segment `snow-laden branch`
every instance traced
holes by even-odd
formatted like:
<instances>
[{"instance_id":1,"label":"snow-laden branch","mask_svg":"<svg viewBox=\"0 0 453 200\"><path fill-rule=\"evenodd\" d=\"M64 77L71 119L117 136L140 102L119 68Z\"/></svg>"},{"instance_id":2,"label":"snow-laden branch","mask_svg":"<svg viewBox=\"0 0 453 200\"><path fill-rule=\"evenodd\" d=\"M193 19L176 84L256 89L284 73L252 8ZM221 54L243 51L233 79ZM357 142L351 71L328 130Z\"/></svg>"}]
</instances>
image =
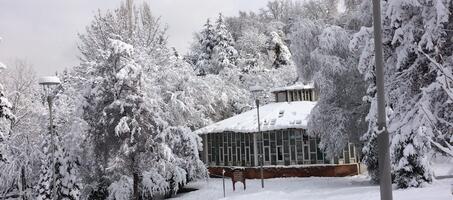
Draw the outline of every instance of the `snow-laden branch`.
<instances>
[{"instance_id":1,"label":"snow-laden branch","mask_svg":"<svg viewBox=\"0 0 453 200\"><path fill-rule=\"evenodd\" d=\"M445 77L445 79L450 79L448 80L452 82L453 82L453 73L448 73L447 69L442 65L435 60L427 54L419 47L418 50L421 53L430 61L434 64ZM447 80L444 81L446 82L441 82L439 83L441 84L443 91L444 89L448 96L453 102L453 88L448 84Z\"/></svg>"},{"instance_id":2,"label":"snow-laden branch","mask_svg":"<svg viewBox=\"0 0 453 200\"><path fill-rule=\"evenodd\" d=\"M430 142L442 151L449 155L449 156L453 157L453 146L447 143L445 143L446 145L446 147L437 142L436 142L431 139L430 138Z\"/></svg>"}]
</instances>

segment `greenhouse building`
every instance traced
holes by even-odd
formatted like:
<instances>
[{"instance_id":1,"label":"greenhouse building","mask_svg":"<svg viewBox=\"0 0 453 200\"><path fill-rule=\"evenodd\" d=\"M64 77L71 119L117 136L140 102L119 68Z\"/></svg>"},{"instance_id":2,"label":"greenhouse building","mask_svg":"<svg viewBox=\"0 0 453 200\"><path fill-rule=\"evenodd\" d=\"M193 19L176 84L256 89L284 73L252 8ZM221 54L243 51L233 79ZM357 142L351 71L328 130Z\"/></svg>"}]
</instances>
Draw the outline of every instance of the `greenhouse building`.
<instances>
[{"instance_id":1,"label":"greenhouse building","mask_svg":"<svg viewBox=\"0 0 453 200\"><path fill-rule=\"evenodd\" d=\"M286 87L278 88L271 90L276 101L259 107L260 126L258 130L258 117L256 108L210 125L195 131L203 138L203 151L199 154L207 166L211 175L220 175L224 169L228 174L233 169L245 169L247 178L259 178L261 161L263 161L265 178L296 176L345 176L358 174L359 168L356 149L354 145L350 142L337 159L327 159L325 155L318 147L319 139L308 135L306 129L310 113L316 104L317 95L312 84L298 84Z\"/></svg>"}]
</instances>

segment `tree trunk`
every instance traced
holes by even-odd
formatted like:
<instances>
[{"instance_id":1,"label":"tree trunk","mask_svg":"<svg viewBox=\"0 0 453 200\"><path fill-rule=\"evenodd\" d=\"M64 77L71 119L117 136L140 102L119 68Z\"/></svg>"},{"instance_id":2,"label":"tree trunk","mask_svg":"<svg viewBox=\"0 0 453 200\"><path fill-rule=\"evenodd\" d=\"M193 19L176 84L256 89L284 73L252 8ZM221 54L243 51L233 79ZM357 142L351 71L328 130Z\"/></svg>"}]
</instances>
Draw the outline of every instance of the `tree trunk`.
<instances>
[{"instance_id":1,"label":"tree trunk","mask_svg":"<svg viewBox=\"0 0 453 200\"><path fill-rule=\"evenodd\" d=\"M22 166L21 171L21 181L20 185L21 184L20 188L21 190L22 200L27 200L26 192L27 192L26 176L25 175L25 168L26 167Z\"/></svg>"},{"instance_id":2,"label":"tree trunk","mask_svg":"<svg viewBox=\"0 0 453 200\"><path fill-rule=\"evenodd\" d=\"M135 155L130 156L132 157L131 167L133 175L133 200L141 200L142 195L141 186L140 187L141 181L141 177L137 168L136 162L135 159Z\"/></svg>"}]
</instances>

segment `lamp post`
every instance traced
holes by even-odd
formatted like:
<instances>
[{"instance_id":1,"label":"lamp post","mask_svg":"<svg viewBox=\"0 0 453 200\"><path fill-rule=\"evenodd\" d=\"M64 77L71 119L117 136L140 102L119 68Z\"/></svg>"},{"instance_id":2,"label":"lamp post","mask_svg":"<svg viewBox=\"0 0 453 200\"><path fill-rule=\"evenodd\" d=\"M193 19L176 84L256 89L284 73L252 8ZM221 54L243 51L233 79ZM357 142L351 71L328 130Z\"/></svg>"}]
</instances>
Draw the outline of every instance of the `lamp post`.
<instances>
[{"instance_id":1,"label":"lamp post","mask_svg":"<svg viewBox=\"0 0 453 200\"><path fill-rule=\"evenodd\" d=\"M377 139L378 145L378 157L380 180L380 192L381 200L392 200L392 190L391 179L390 166L389 143L389 135L386 126L385 101L384 94L384 68L383 59L382 42L381 13L380 0L373 0L373 22L374 32L375 54L376 81L377 91L377 105L378 115L377 122L379 131Z\"/></svg>"},{"instance_id":2,"label":"lamp post","mask_svg":"<svg viewBox=\"0 0 453 200\"><path fill-rule=\"evenodd\" d=\"M255 154L257 154L257 149L256 138L256 134L260 134L261 138L261 145L260 162L260 167L261 185L263 189L264 187L263 169L264 161L264 139L262 131L261 133L260 123L259 100L257 97L259 92L265 91L260 87L259 86L255 86L250 89L252 93L254 93L256 94L255 99L255 101L257 109L257 121L258 131L254 136L254 144Z\"/></svg>"},{"instance_id":3,"label":"lamp post","mask_svg":"<svg viewBox=\"0 0 453 200\"><path fill-rule=\"evenodd\" d=\"M45 100L47 100L49 111L49 129L51 136L51 143L50 145L52 157L52 180L51 184L52 184L51 198L54 199L55 195L55 148L54 141L53 120L53 111L52 107L53 103L53 98L55 97L56 89L60 82L59 78L55 76L44 76L46 77L41 77L39 80L39 84L42 86L44 99L43 100L43 104Z\"/></svg>"}]
</instances>

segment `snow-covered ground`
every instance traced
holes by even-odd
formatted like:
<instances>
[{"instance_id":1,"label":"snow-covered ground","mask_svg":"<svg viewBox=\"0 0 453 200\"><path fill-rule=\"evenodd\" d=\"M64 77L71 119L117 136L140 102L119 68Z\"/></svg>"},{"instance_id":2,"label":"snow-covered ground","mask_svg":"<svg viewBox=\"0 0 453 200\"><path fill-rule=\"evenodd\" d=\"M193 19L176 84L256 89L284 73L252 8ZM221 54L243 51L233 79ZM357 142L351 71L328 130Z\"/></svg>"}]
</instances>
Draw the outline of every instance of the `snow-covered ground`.
<instances>
[{"instance_id":1,"label":"snow-covered ground","mask_svg":"<svg viewBox=\"0 0 453 200\"><path fill-rule=\"evenodd\" d=\"M269 179L265 180L265 188L261 190L261 184L260 180L247 180L247 188L244 192L242 183L236 183L236 191L232 191L232 184L230 179L225 179L226 193L226 199L243 200L288 200L293 199L316 200L378 200L380 196L378 186L370 184L366 176L361 175L352 177L321 177L299 178L289 178ZM452 200L453 196L451 193L451 184L453 184L453 179L436 180L433 184L420 188L413 188L404 190L394 189L394 200ZM173 199L196 200L201 199L206 200L223 199L222 179L215 178L207 181L202 181L191 183L187 187L200 189L199 190L179 195Z\"/></svg>"}]
</instances>

